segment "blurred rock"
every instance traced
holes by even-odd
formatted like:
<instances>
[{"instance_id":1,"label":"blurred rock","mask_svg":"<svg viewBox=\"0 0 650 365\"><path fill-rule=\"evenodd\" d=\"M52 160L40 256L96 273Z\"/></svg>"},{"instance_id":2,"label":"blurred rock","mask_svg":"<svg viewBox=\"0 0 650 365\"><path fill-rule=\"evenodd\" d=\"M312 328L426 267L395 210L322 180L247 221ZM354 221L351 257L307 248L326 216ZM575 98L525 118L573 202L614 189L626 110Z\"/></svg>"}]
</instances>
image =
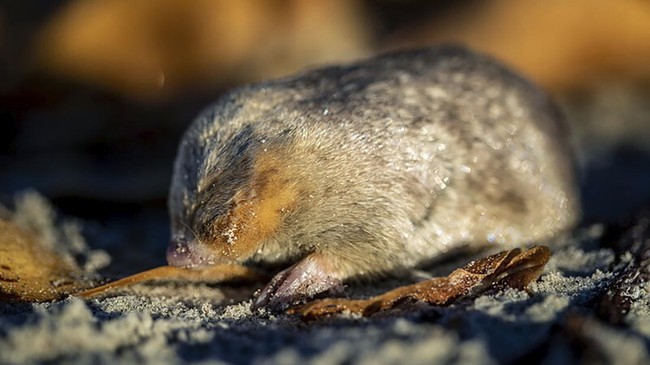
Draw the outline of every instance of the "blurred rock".
<instances>
[{"instance_id":1,"label":"blurred rock","mask_svg":"<svg viewBox=\"0 0 650 365\"><path fill-rule=\"evenodd\" d=\"M37 67L53 74L90 83L136 98L158 98L191 86L239 83L291 73L310 64L353 59L367 53L368 37L366 19L358 1L332 0L326 2L303 0L191 0L185 1L163 0L130 1L126 0L81 0L70 2L44 27L36 42L35 53Z\"/></svg>"},{"instance_id":2,"label":"blurred rock","mask_svg":"<svg viewBox=\"0 0 650 365\"><path fill-rule=\"evenodd\" d=\"M448 41L461 42L499 58L515 67L542 85L555 92L584 88L613 79L625 79L650 78L650 2L643 0L607 0L597 1L583 0L565 1L557 0L541 2L533 0L491 0L460 7L444 13L434 13L428 20L396 32L388 42L388 48Z\"/></svg>"}]
</instances>

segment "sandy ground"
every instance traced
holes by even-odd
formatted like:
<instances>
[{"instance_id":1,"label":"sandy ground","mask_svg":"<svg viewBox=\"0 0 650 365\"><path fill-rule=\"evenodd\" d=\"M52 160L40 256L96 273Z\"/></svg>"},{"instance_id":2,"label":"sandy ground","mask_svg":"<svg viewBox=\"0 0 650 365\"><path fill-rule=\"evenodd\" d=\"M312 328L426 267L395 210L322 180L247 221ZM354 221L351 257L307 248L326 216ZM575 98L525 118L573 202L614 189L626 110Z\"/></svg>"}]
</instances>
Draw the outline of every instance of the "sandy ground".
<instances>
[{"instance_id":1,"label":"sandy ground","mask_svg":"<svg viewBox=\"0 0 650 365\"><path fill-rule=\"evenodd\" d=\"M260 286L190 284L169 282L136 286L131 290L88 301L72 298L58 302L37 304L0 304L0 363L13 364L40 363L127 363L152 364L183 363L206 364L237 363L270 364L470 364L515 363L566 364L572 363L649 364L650 324L650 286L647 282L648 266L648 219L641 219L617 231L598 224L576 230L571 236L549 243L555 252L542 277L530 286L528 292L511 289L487 292L475 298L465 298L447 307L436 307L415 303L368 319L344 315L314 322L304 322L294 316L250 310L251 294ZM13 219L37 230L61 251L71 252L84 260L87 270L94 271L108 264L105 251L91 249L79 234L79 225L59 222L55 227L51 209L43 199L33 196L20 203ZM471 260L472 256L459 256L418 273L414 277L353 285L345 289L350 296L362 296L379 292L426 275L442 275ZM149 255L162 256L163 249L152 250ZM111 237L116 245L119 237Z\"/></svg>"}]
</instances>

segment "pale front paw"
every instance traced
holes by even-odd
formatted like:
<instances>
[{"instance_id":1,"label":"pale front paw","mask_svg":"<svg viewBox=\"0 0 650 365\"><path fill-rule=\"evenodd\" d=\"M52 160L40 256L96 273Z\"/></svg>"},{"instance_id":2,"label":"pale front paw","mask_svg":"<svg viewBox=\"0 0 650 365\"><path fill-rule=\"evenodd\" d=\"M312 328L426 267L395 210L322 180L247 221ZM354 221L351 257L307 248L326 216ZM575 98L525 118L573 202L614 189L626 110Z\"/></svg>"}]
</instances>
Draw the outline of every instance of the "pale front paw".
<instances>
[{"instance_id":1,"label":"pale front paw","mask_svg":"<svg viewBox=\"0 0 650 365\"><path fill-rule=\"evenodd\" d=\"M304 258L300 261L289 268L277 274L262 291L253 304L253 309L265 307L275 310L283 310L293 305L300 304L307 300L319 294L326 293L334 293L342 290L342 283L340 277L329 260L323 254L315 253Z\"/></svg>"}]
</instances>

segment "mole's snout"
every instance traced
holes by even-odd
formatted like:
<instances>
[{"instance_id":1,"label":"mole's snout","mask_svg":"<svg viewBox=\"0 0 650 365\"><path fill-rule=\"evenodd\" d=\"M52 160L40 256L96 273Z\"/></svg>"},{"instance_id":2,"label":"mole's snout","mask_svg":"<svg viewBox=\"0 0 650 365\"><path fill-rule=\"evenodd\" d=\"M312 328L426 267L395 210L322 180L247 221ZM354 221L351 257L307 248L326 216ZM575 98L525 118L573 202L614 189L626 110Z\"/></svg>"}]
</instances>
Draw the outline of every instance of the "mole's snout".
<instances>
[{"instance_id":1,"label":"mole's snout","mask_svg":"<svg viewBox=\"0 0 650 365\"><path fill-rule=\"evenodd\" d=\"M166 257L169 265L180 267L195 267L205 265L205 259L196 252L196 245L189 242L183 238L176 238L171 241L167 249Z\"/></svg>"},{"instance_id":2,"label":"mole's snout","mask_svg":"<svg viewBox=\"0 0 650 365\"><path fill-rule=\"evenodd\" d=\"M189 258L189 247L186 240L180 239L182 240L172 240L169 244L166 254L167 261L169 265L174 266L188 266L191 261Z\"/></svg>"}]
</instances>

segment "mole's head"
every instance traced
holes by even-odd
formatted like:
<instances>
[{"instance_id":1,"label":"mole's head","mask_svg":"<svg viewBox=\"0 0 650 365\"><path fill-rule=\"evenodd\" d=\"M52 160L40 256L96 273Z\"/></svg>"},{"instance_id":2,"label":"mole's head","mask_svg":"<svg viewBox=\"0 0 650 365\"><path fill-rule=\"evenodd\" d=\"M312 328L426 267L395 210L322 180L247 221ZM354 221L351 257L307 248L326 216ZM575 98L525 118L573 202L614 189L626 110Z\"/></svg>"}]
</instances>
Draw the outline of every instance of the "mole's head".
<instances>
[{"instance_id":1,"label":"mole's head","mask_svg":"<svg viewBox=\"0 0 650 365\"><path fill-rule=\"evenodd\" d=\"M289 167L276 148L260 148L250 136L246 137L239 136L221 146L197 147L189 138L184 138L175 164L169 200L171 223L171 241L167 251L167 262L173 266L198 267L227 262L242 262L258 252L266 240L271 239L282 226L285 217L295 206L299 190L294 180L290 178Z\"/></svg>"}]
</instances>

